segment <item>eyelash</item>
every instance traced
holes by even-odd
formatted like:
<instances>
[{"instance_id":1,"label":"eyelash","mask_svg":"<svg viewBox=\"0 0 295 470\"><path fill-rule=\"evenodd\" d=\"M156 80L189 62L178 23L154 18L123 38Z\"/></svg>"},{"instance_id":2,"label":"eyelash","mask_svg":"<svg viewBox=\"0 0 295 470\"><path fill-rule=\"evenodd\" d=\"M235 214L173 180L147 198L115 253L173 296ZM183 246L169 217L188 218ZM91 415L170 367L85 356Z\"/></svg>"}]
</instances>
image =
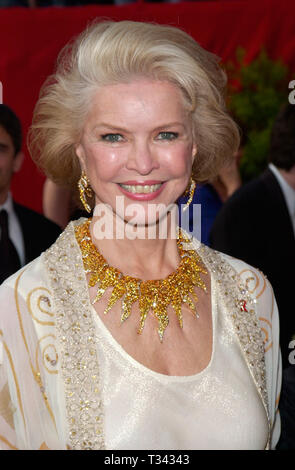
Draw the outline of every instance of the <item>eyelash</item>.
<instances>
[{"instance_id":1,"label":"eyelash","mask_svg":"<svg viewBox=\"0 0 295 470\"><path fill-rule=\"evenodd\" d=\"M115 134L109 133L110 134L106 134L101 136L102 140L113 143L114 143L121 141L116 138L118 137L122 138L122 135L118 134Z\"/></svg>"},{"instance_id":2,"label":"eyelash","mask_svg":"<svg viewBox=\"0 0 295 470\"><path fill-rule=\"evenodd\" d=\"M179 135L179 134L175 132L171 132L163 131L165 132L161 132L160 131L159 136L161 135L165 135L165 137L161 139L158 140L175 140Z\"/></svg>"},{"instance_id":3,"label":"eyelash","mask_svg":"<svg viewBox=\"0 0 295 470\"><path fill-rule=\"evenodd\" d=\"M162 131L164 132L160 132L157 137L160 140L166 140L171 141L177 139L179 135L177 132L168 132ZM114 134L110 133L101 136L102 140L113 143L120 142L123 137L121 134ZM161 138L159 136L165 136Z\"/></svg>"}]
</instances>

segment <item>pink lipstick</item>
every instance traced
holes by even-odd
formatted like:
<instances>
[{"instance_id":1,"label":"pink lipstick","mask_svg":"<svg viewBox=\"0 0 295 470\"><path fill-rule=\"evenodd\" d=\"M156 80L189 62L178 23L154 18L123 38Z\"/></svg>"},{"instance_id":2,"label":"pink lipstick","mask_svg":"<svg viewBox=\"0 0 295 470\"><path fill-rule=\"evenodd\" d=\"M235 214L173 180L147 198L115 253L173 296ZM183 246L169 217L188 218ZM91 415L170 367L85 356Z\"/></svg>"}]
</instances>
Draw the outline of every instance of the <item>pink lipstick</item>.
<instances>
[{"instance_id":1,"label":"pink lipstick","mask_svg":"<svg viewBox=\"0 0 295 470\"><path fill-rule=\"evenodd\" d=\"M152 180L142 181L130 180L123 183L117 184L121 192L129 198L133 200L140 201L149 201L155 199L161 192L165 186L165 181L164 183L158 180Z\"/></svg>"}]
</instances>

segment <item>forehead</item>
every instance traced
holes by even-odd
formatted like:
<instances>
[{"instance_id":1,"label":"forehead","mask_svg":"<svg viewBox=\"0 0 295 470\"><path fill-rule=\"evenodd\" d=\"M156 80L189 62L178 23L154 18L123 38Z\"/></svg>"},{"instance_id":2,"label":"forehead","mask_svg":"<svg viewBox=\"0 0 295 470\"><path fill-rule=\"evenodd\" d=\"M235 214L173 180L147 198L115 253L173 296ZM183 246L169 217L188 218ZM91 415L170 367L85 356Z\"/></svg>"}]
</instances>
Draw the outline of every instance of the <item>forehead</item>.
<instances>
[{"instance_id":1,"label":"forehead","mask_svg":"<svg viewBox=\"0 0 295 470\"><path fill-rule=\"evenodd\" d=\"M186 119L187 113L184 97L180 88L171 82L145 79L138 79L131 82L104 86L98 89L94 95L89 113L87 119L89 122L93 120L110 120L120 121L121 125L123 121L138 122L138 120L144 120L147 122L162 120Z\"/></svg>"}]
</instances>

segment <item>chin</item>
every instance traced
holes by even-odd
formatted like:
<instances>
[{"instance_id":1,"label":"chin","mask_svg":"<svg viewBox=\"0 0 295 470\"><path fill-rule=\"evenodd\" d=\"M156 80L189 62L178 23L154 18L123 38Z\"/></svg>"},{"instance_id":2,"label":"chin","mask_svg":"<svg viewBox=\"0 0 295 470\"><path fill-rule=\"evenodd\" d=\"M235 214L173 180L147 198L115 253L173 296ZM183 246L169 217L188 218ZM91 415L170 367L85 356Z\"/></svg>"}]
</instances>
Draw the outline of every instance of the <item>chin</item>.
<instances>
[{"instance_id":1,"label":"chin","mask_svg":"<svg viewBox=\"0 0 295 470\"><path fill-rule=\"evenodd\" d=\"M168 238L170 233L170 227L174 228L178 222L178 206L174 204L167 205L163 203L153 204L148 204L136 203L125 205L124 198L120 204L97 203L93 214L100 220L101 227L104 223L110 233L115 233L120 238L126 237L131 239L140 238L157 238L157 234L161 234L161 238ZM175 220L175 224L170 222Z\"/></svg>"},{"instance_id":2,"label":"chin","mask_svg":"<svg viewBox=\"0 0 295 470\"><path fill-rule=\"evenodd\" d=\"M178 215L178 211L177 206L171 205L155 214L146 211L143 217L124 218L125 228L125 232L127 236L136 234L138 238L144 238L153 239L158 238L165 239L175 235L177 230L178 220L174 214Z\"/></svg>"}]
</instances>

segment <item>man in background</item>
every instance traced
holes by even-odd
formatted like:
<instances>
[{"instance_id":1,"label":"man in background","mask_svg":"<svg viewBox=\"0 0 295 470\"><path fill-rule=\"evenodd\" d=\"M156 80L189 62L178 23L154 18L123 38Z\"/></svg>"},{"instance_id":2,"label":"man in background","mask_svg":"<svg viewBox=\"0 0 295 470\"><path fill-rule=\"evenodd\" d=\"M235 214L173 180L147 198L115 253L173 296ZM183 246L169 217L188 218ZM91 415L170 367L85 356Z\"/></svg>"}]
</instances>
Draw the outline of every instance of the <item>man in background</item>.
<instances>
[{"instance_id":1,"label":"man in background","mask_svg":"<svg viewBox=\"0 0 295 470\"><path fill-rule=\"evenodd\" d=\"M295 315L294 293L295 285L295 105L288 104L280 112L275 122L272 132L268 167L262 175L238 189L222 208L216 219L212 229L210 239L212 247L235 257L239 258L260 269L269 279L273 287L279 311L280 323L280 341L283 364L283 372L282 391L280 399L279 408L281 419L281 437L276 449L285 450L295 450L295 366L294 359Z\"/></svg>"},{"instance_id":2,"label":"man in background","mask_svg":"<svg viewBox=\"0 0 295 470\"><path fill-rule=\"evenodd\" d=\"M13 111L6 105L0 103L0 284L9 276L15 272L23 266L37 257L53 243L61 232L60 227L34 211L14 202L10 191L11 181L14 173L20 170L23 160L23 154L21 150L22 144L22 134L20 121Z\"/></svg>"},{"instance_id":3,"label":"man in background","mask_svg":"<svg viewBox=\"0 0 295 470\"><path fill-rule=\"evenodd\" d=\"M288 103L279 114L274 124L271 137L268 168L257 178L239 188L224 205L217 216L213 225L210 236L210 243L213 248L243 260L253 266L260 269L267 277L272 284L278 306L280 318L280 340L284 367L289 366L290 343L295 333L295 309L294 298L295 276L294 272L295 260L295 106Z\"/></svg>"}]
</instances>

